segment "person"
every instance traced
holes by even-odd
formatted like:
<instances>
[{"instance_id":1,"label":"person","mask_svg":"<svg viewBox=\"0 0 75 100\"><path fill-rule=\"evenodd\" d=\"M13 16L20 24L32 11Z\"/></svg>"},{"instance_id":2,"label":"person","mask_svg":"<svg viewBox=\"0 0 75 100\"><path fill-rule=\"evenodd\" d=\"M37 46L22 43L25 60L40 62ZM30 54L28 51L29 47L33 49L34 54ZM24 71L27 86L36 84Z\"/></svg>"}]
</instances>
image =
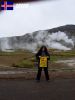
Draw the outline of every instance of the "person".
<instances>
[{"instance_id":1,"label":"person","mask_svg":"<svg viewBox=\"0 0 75 100\"><path fill-rule=\"evenodd\" d=\"M42 69L44 69L45 76L47 81L49 80L48 67L48 60L50 60L50 54L49 54L47 49L46 46L42 46L39 51L38 51L36 55L36 59L38 62L38 71L36 79L38 81L40 81L41 73Z\"/></svg>"}]
</instances>

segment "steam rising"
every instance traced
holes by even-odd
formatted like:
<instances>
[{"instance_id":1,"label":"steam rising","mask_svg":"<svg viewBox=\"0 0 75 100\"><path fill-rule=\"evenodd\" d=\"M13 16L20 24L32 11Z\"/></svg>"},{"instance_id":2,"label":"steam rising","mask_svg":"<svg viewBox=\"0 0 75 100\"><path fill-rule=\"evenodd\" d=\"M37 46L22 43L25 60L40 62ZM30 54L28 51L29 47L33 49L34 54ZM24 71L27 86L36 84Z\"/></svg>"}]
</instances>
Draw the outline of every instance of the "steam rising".
<instances>
[{"instance_id":1,"label":"steam rising","mask_svg":"<svg viewBox=\"0 0 75 100\"><path fill-rule=\"evenodd\" d=\"M7 38L1 38L0 41L0 49L3 51L7 51L5 50L10 49L9 43L9 39Z\"/></svg>"},{"instance_id":2,"label":"steam rising","mask_svg":"<svg viewBox=\"0 0 75 100\"><path fill-rule=\"evenodd\" d=\"M69 37L65 34L67 33L61 32L60 31L55 33L51 33L51 34L46 31L40 31L35 38L36 38L38 44L41 45L45 45L49 47L50 48L58 49L63 50L71 50L74 46L74 41L72 39L68 38Z\"/></svg>"},{"instance_id":3,"label":"steam rising","mask_svg":"<svg viewBox=\"0 0 75 100\"><path fill-rule=\"evenodd\" d=\"M45 45L49 48L52 48L60 50L70 50L74 48L74 41L75 43L74 39L70 38L72 37L69 38L67 34L63 32L59 32L61 31L54 33L50 33L47 31L40 31L33 33L19 37L20 38L16 37L12 37L12 40L9 36L9 38L1 38L0 41L0 48L3 52L4 51L8 49L14 49L12 50L19 49L25 49L33 51L36 51L37 47L40 46Z\"/></svg>"}]
</instances>

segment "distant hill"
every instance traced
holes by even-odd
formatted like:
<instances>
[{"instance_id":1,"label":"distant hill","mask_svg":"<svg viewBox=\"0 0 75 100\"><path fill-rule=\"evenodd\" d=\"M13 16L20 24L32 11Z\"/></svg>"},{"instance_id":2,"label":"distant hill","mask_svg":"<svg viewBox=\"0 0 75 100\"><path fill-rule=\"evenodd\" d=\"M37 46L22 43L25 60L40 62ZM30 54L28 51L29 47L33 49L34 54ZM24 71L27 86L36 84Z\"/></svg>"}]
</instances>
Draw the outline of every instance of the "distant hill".
<instances>
[{"instance_id":1,"label":"distant hill","mask_svg":"<svg viewBox=\"0 0 75 100\"><path fill-rule=\"evenodd\" d=\"M73 35L74 37L75 33L75 25L64 25L66 26L62 26L50 29L48 30L50 33L54 32L52 33L60 31L63 32L67 33L72 36Z\"/></svg>"},{"instance_id":2,"label":"distant hill","mask_svg":"<svg viewBox=\"0 0 75 100\"><path fill-rule=\"evenodd\" d=\"M30 51L35 51L37 47L44 45L45 45L49 48L57 49L62 50L70 50L75 49L75 25L64 25L66 26L62 26L55 28L46 30L42 30L31 33L28 33L22 36L16 36L12 37L0 38L0 50L4 51L9 50L23 49L32 50Z\"/></svg>"}]
</instances>

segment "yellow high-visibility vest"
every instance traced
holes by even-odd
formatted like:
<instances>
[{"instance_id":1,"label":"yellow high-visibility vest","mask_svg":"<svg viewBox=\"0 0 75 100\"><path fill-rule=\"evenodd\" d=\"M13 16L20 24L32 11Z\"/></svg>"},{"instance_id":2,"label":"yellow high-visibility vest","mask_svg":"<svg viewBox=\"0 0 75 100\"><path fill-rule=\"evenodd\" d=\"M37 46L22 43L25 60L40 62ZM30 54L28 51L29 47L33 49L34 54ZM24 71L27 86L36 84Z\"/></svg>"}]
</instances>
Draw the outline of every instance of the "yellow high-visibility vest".
<instances>
[{"instance_id":1,"label":"yellow high-visibility vest","mask_svg":"<svg viewBox=\"0 0 75 100\"><path fill-rule=\"evenodd\" d=\"M40 56L40 67L47 67L47 60L48 56Z\"/></svg>"}]
</instances>

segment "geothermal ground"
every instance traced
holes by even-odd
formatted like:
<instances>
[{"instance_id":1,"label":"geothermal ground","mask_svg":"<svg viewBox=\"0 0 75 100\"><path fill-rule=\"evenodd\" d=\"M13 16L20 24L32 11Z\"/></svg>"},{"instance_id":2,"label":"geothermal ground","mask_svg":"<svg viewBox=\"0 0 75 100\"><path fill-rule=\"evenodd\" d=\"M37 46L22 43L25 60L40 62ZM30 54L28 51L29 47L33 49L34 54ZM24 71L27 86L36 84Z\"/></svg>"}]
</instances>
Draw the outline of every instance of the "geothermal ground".
<instances>
[{"instance_id":1,"label":"geothermal ground","mask_svg":"<svg viewBox=\"0 0 75 100\"><path fill-rule=\"evenodd\" d=\"M28 51L16 51L14 52L0 52L0 66L1 68L5 66L7 67L5 68L13 68L11 67L18 68L29 68L35 70L37 69L37 62L35 58L35 54ZM75 51L60 51L62 52L58 51L58 52L53 50L49 50L49 52L51 56L50 57L49 66L49 70L75 70Z\"/></svg>"}]
</instances>

